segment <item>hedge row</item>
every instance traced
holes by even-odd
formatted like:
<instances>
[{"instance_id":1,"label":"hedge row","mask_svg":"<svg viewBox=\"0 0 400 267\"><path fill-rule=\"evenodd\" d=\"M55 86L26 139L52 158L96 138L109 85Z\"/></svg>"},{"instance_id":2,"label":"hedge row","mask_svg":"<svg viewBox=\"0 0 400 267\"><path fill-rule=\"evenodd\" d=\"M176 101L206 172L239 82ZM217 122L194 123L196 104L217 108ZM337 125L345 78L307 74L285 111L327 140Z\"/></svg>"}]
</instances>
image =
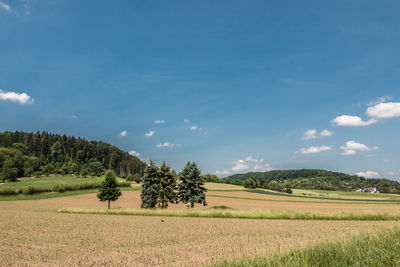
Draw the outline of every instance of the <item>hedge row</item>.
<instances>
[{"instance_id":1,"label":"hedge row","mask_svg":"<svg viewBox=\"0 0 400 267\"><path fill-rule=\"evenodd\" d=\"M23 194L30 195L41 193L52 192L59 192L61 193L67 191L75 191L80 190L95 189L100 188L101 184L101 182L96 182L98 183L89 183L73 184L69 185L65 184L57 184L52 187L48 188L29 186L22 189L14 189L10 188L0 189L0 195L6 196ZM117 184L120 187L130 187L131 184L128 182L121 182Z\"/></svg>"}]
</instances>

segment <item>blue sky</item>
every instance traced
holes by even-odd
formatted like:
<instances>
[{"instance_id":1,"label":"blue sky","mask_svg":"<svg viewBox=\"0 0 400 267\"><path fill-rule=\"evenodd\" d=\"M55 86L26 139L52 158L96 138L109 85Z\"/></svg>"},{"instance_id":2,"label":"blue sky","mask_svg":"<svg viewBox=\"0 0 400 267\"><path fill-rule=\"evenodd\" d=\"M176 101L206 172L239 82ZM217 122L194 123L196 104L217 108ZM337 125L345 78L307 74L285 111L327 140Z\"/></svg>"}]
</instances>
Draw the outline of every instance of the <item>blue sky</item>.
<instances>
[{"instance_id":1,"label":"blue sky","mask_svg":"<svg viewBox=\"0 0 400 267\"><path fill-rule=\"evenodd\" d=\"M232 173L275 169L320 168L374 177L397 179L400 175L400 74L400 16L400 1L189 1L72 1L0 0L0 130L46 131L84 137L90 140L103 140L133 153L139 153L142 159L165 160L179 171L188 160L196 161L203 171L224 176Z\"/></svg>"}]
</instances>

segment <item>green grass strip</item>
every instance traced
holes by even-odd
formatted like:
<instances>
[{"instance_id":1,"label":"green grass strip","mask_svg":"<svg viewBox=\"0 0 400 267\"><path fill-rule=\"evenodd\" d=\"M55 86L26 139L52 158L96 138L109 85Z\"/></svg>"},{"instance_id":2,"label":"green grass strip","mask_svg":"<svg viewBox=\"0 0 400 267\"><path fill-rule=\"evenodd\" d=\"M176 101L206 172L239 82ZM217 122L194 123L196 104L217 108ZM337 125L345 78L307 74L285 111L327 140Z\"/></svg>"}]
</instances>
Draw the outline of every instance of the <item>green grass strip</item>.
<instances>
[{"instance_id":1,"label":"green grass strip","mask_svg":"<svg viewBox=\"0 0 400 267\"><path fill-rule=\"evenodd\" d=\"M340 220L363 221L396 221L400 220L400 215L391 215L386 213L382 214L356 213L346 212L325 214L321 213L302 212L275 210L247 209L245 210L223 209L213 208L198 210L154 209L128 209L124 208L104 209L71 208L57 210L58 212L65 213L91 214L114 215L147 216L180 217L218 218L251 219L269 219L292 220Z\"/></svg>"},{"instance_id":2,"label":"green grass strip","mask_svg":"<svg viewBox=\"0 0 400 267\"><path fill-rule=\"evenodd\" d=\"M28 195L22 194L18 195L4 196L0 196L0 201L11 201L28 200L32 200L47 199L52 198L63 197L79 195L95 193L98 193L98 189L87 189L89 190L85 190L67 191L62 193L58 192L51 192L38 194ZM120 187L121 191L140 191L140 188L134 187Z\"/></svg>"},{"instance_id":3,"label":"green grass strip","mask_svg":"<svg viewBox=\"0 0 400 267\"><path fill-rule=\"evenodd\" d=\"M321 267L364 266L369 267L400 266L400 229L396 228L391 230L382 230L373 234L362 234L351 237L342 241L338 241L330 243L317 244L303 249L294 249L284 253L279 253L264 257L260 256L254 258L241 260L236 262L230 261L224 261L212 266L219 267L254 266L273 267L277 266L304 267L310 266Z\"/></svg>"}]
</instances>

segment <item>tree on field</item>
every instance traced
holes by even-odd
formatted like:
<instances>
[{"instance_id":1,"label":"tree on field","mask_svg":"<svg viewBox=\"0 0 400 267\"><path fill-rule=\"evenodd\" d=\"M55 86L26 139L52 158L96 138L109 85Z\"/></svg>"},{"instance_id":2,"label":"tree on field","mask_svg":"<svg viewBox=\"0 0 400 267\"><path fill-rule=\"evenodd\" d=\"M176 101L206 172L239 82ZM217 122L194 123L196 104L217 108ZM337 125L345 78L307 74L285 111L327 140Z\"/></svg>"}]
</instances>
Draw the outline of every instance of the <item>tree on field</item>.
<instances>
[{"instance_id":1,"label":"tree on field","mask_svg":"<svg viewBox=\"0 0 400 267\"><path fill-rule=\"evenodd\" d=\"M183 203L190 203L192 208L194 207L194 203L199 203L205 206L206 204L205 192L207 191L204 185L204 180L201 175L201 173L197 166L195 162L191 163L189 160L185 167L179 175L181 182L178 187L178 196L179 200Z\"/></svg>"},{"instance_id":2,"label":"tree on field","mask_svg":"<svg viewBox=\"0 0 400 267\"><path fill-rule=\"evenodd\" d=\"M150 161L150 165L146 167L144 173L142 182L141 203L141 208L155 208L157 204L157 200L159 195L160 185L160 178L158 168L154 163L153 161Z\"/></svg>"},{"instance_id":3,"label":"tree on field","mask_svg":"<svg viewBox=\"0 0 400 267\"><path fill-rule=\"evenodd\" d=\"M108 209L110 209L110 201L114 201L118 199L121 195L121 191L118 187L114 171L110 170L108 170L105 174L105 178L102 183L98 193L97 196L100 200L101 201L108 201Z\"/></svg>"},{"instance_id":4,"label":"tree on field","mask_svg":"<svg viewBox=\"0 0 400 267\"><path fill-rule=\"evenodd\" d=\"M178 202L177 201L177 195L176 191L177 187L176 177L171 171L171 167L164 162L163 162L159 169L160 184L159 193L159 199L161 206L161 208L167 208L169 202L174 203Z\"/></svg>"}]
</instances>

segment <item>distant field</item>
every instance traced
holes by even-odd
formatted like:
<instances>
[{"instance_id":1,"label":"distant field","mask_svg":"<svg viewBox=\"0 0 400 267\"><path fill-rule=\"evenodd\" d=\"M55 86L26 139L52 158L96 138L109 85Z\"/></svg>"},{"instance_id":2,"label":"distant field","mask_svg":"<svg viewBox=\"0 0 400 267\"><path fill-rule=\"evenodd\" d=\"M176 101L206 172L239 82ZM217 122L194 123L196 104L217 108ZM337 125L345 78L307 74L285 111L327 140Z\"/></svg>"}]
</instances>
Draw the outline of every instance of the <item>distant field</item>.
<instances>
[{"instance_id":1,"label":"distant field","mask_svg":"<svg viewBox=\"0 0 400 267\"><path fill-rule=\"evenodd\" d=\"M23 178L16 182L10 182L0 185L0 189L9 188L18 189L23 188L29 186L34 186L40 188L44 188L51 187L57 184L75 184L95 182L101 182L102 178L100 177L90 177L84 178L80 177L56 176L55 177L51 176L51 177L28 178Z\"/></svg>"},{"instance_id":2,"label":"distant field","mask_svg":"<svg viewBox=\"0 0 400 267\"><path fill-rule=\"evenodd\" d=\"M316 190L294 189L293 190L293 194L296 195L303 195L320 197L335 198L351 198L355 198L364 199L362 198L371 199L387 199L400 200L400 195L398 194L379 193L379 194L364 193L350 192L339 191L317 190Z\"/></svg>"},{"instance_id":3,"label":"distant field","mask_svg":"<svg viewBox=\"0 0 400 267\"><path fill-rule=\"evenodd\" d=\"M29 194L8 195L4 193L0 194L0 201L26 200L30 200L50 198L68 196L84 194L97 192L99 189L93 189L93 185L99 185L103 178L101 177L85 177L87 178L72 176L49 176L51 177L23 178L19 179L19 181L0 184L0 192L5 190L6 191L10 189L15 190L23 190L30 187L47 190L48 192ZM64 192L54 192L54 185L63 186L68 186L91 185L86 188L80 188L72 190L67 190ZM124 191L131 190L140 190L140 184L132 183L130 187L124 187L120 189ZM117 182L124 182L125 180L117 177Z\"/></svg>"},{"instance_id":4,"label":"distant field","mask_svg":"<svg viewBox=\"0 0 400 267\"><path fill-rule=\"evenodd\" d=\"M19 189L30 186L41 188L46 188L51 187L57 184L64 185L96 182L100 182L104 179L101 177L86 177L86 178L70 176L49 176L51 177L28 178L23 178L16 182L11 182L0 185L0 189L8 188ZM119 181L125 181L122 179L118 178Z\"/></svg>"}]
</instances>

